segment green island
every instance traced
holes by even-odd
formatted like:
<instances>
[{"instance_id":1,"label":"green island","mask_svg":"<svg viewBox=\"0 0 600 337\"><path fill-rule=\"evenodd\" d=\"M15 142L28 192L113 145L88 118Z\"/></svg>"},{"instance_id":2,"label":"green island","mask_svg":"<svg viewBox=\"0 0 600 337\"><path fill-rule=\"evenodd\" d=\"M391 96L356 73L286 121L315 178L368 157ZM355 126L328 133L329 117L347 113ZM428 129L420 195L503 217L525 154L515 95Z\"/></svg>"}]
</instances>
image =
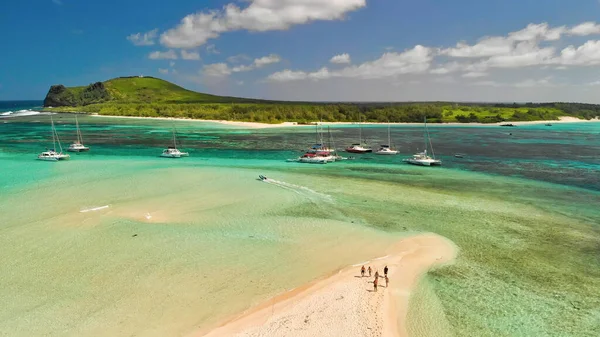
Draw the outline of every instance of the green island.
<instances>
[{"instance_id":1,"label":"green island","mask_svg":"<svg viewBox=\"0 0 600 337\"><path fill-rule=\"evenodd\" d=\"M116 116L162 117L271 123L293 122L308 124L320 120L326 122L356 122L360 119L366 122L391 122L396 123L421 122L425 116L431 123L491 123L521 121L557 120L563 116L569 116L587 120L600 117L600 105L577 103L468 103L436 102L376 102L362 103L328 102L329 103L275 101L219 96L191 91L164 80L152 77L121 77L102 82L97 82L87 86L71 87L56 85L51 87L44 101L44 107L48 110L58 112L82 112Z\"/></svg>"}]
</instances>

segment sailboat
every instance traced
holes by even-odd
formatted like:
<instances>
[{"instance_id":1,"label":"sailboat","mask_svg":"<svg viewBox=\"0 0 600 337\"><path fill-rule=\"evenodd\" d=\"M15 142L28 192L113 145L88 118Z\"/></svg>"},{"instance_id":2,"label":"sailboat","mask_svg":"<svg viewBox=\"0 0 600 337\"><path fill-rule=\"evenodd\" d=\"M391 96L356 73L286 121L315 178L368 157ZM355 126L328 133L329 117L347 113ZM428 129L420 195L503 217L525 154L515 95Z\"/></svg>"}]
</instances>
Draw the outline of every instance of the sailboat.
<instances>
[{"instance_id":1,"label":"sailboat","mask_svg":"<svg viewBox=\"0 0 600 337\"><path fill-rule=\"evenodd\" d=\"M387 145L381 145L380 147L375 153L379 155L395 155L399 153L400 152L396 150L391 147L391 128L389 124L388 125L388 140Z\"/></svg>"},{"instance_id":2,"label":"sailboat","mask_svg":"<svg viewBox=\"0 0 600 337\"><path fill-rule=\"evenodd\" d=\"M323 134L323 127L319 128L320 124L317 122L316 129L316 140L315 145L308 149L305 154L300 157L296 159L288 160L289 161L294 161L302 163L320 164L324 164L332 162L335 162L338 157L336 153L335 148L332 144L333 144L331 134L328 128L329 138L329 144L325 144Z\"/></svg>"},{"instance_id":3,"label":"sailboat","mask_svg":"<svg viewBox=\"0 0 600 337\"><path fill-rule=\"evenodd\" d=\"M161 157L170 158L175 158L188 157L189 153L185 152L181 152L178 148L177 150L177 144L175 127L173 127L173 146L170 146L162 152Z\"/></svg>"},{"instance_id":4,"label":"sailboat","mask_svg":"<svg viewBox=\"0 0 600 337\"><path fill-rule=\"evenodd\" d=\"M68 147L67 151L72 152L83 152L88 151L91 149L90 148L83 145L82 135L79 126L77 116L75 116L76 124L76 129L77 139L74 143L70 144L69 149Z\"/></svg>"},{"instance_id":5,"label":"sailboat","mask_svg":"<svg viewBox=\"0 0 600 337\"><path fill-rule=\"evenodd\" d=\"M62 147L57 133L51 116L51 127L53 142L53 148L39 154L37 158L39 160L48 161L52 161L69 160L71 155L62 153ZM56 146L57 142L59 147L60 152L56 152Z\"/></svg>"},{"instance_id":6,"label":"sailboat","mask_svg":"<svg viewBox=\"0 0 600 337\"><path fill-rule=\"evenodd\" d=\"M372 149L365 144L364 143L362 136L362 124L360 121L360 116L359 119L359 143L355 143L350 146L346 148L346 152L353 153L359 153L359 154L372 152Z\"/></svg>"},{"instance_id":7,"label":"sailboat","mask_svg":"<svg viewBox=\"0 0 600 337\"><path fill-rule=\"evenodd\" d=\"M427 121L425 116L424 124L425 122L425 136L424 134L425 142L425 150L416 154L411 158L407 158L403 160L403 161L413 165L428 166L441 166L442 164L441 160L435 159L435 155L433 149L433 148L427 127ZM430 157L427 153L428 146L431 148L431 152L433 157Z\"/></svg>"}]
</instances>

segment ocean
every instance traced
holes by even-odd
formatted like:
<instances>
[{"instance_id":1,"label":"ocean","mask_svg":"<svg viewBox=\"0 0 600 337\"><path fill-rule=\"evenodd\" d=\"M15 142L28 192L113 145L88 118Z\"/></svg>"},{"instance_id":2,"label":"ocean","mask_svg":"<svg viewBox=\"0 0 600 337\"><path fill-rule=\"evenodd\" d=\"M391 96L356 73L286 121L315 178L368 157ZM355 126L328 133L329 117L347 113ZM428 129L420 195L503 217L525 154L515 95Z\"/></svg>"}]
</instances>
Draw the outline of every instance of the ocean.
<instances>
[{"instance_id":1,"label":"ocean","mask_svg":"<svg viewBox=\"0 0 600 337\"><path fill-rule=\"evenodd\" d=\"M71 161L54 163L35 161L36 155L52 143L48 115L0 118L0 304L0 335L15 336L160 336L183 335L215 324L277 295L346 266L386 254L385 250L404 236L433 231L454 241L461 250L456 264L431 272L414 295L411 325L413 336L426 336L430 322L444 322L456 336L597 336L600 313L600 256L600 122L512 127L431 125L429 129L436 156L445 162L441 169L406 166L401 160L423 148L423 126L392 126L391 138L402 154L396 156L358 155L356 160L314 166L285 162L315 142L314 127L252 129L204 122L78 117L85 143L91 147L90 153L72 155ZM63 147L75 138L74 117L68 114L52 115ZM358 141L357 126L337 126L329 129L338 149ZM190 157L176 161L157 157L170 142L175 127L181 149L190 152ZM387 126L364 126L363 134L372 145L387 143ZM257 180L259 173L274 179L271 184Z\"/></svg>"},{"instance_id":2,"label":"ocean","mask_svg":"<svg viewBox=\"0 0 600 337\"><path fill-rule=\"evenodd\" d=\"M0 118L22 116L37 115L39 112L35 110L40 110L43 106L43 101L30 100L28 101L0 101Z\"/></svg>"}]
</instances>

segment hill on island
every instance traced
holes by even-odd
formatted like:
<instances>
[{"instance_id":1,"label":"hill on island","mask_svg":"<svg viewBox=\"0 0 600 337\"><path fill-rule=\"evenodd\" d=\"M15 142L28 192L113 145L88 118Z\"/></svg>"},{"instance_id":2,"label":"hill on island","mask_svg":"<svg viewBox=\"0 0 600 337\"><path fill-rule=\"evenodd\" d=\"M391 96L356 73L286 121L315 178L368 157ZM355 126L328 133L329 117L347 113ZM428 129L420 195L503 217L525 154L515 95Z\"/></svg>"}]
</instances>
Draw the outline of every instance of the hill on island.
<instances>
[{"instance_id":1,"label":"hill on island","mask_svg":"<svg viewBox=\"0 0 600 337\"><path fill-rule=\"evenodd\" d=\"M490 123L510 121L556 120L562 116L571 116L586 119L600 117L600 105L573 103L527 103L523 104L487 103L421 102L334 103L284 102L221 96L191 91L164 80L152 77L133 76L116 78L103 82L97 82L87 86L69 87L62 85L52 85L43 103L50 111L65 112L84 112L120 116L165 117L222 120L232 120L271 123L289 122L309 123L318 121L331 122L355 122L360 120L370 122L422 122L426 116L430 122L471 122Z\"/></svg>"}]
</instances>

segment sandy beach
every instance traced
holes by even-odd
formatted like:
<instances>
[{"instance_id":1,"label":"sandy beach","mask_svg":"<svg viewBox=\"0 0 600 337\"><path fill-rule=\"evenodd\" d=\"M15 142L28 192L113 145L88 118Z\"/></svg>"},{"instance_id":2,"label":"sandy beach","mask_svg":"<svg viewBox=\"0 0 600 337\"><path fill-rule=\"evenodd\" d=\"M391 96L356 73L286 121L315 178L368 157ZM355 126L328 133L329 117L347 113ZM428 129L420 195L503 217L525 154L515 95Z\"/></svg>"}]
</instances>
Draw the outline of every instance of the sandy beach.
<instances>
[{"instance_id":1,"label":"sandy beach","mask_svg":"<svg viewBox=\"0 0 600 337\"><path fill-rule=\"evenodd\" d=\"M425 234L403 239L389 250L386 256L350 266L329 277L281 295L253 309L239 317L228 321L212 331L198 331L189 337L199 337L236 336L240 337L265 336L372 336L400 337L407 336L406 326L409 299L421 276L431 268L452 262L457 254L457 249L453 243L443 237L433 234ZM380 274L378 292L373 292L373 277L361 277L360 272L361 265L371 266L374 274L377 269ZM389 287L385 287L383 271L386 264L389 268Z\"/></svg>"},{"instance_id":2,"label":"sandy beach","mask_svg":"<svg viewBox=\"0 0 600 337\"><path fill-rule=\"evenodd\" d=\"M90 115L94 117L136 119L167 120L176 121L186 121L201 122L216 123L225 125L256 129L276 128L310 126L299 124L295 122L285 122L278 124L270 124L254 122L233 121L221 120L205 120L182 118L158 117L146 117L124 116L98 115ZM575 123L590 122L600 122L600 119L583 120L575 117L567 116L563 116L556 120L529 121L525 121L490 123L432 123L432 125L463 126L497 126L503 124L524 125L547 124ZM385 123L363 122L362 125L406 125L421 126L423 123ZM319 125L336 125L340 126L349 125L356 125L356 122L318 122Z\"/></svg>"}]
</instances>

